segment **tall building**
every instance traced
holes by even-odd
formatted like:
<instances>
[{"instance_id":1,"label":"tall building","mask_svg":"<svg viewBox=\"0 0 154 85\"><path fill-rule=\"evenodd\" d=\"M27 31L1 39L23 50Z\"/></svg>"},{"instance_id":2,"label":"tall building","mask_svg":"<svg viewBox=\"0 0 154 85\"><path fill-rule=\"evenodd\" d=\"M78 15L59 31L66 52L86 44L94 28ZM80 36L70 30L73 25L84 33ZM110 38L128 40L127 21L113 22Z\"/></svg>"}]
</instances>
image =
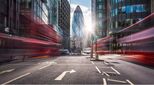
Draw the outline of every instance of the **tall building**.
<instances>
[{"instance_id":1,"label":"tall building","mask_svg":"<svg viewBox=\"0 0 154 85\"><path fill-rule=\"evenodd\" d=\"M154 0L151 0L151 13L153 13L154 11L154 6L153 8L154 4Z\"/></svg>"},{"instance_id":2,"label":"tall building","mask_svg":"<svg viewBox=\"0 0 154 85\"><path fill-rule=\"evenodd\" d=\"M43 40L49 40L54 41L53 37L52 39L51 37L51 33L48 32L50 31L46 31L50 28L51 29L55 28L55 32L57 27L58 29L58 4L57 0L0 0L1 4L0 2L0 32L3 33L25 37L33 38ZM41 28L41 25L44 25L44 27L42 26Z\"/></svg>"},{"instance_id":3,"label":"tall building","mask_svg":"<svg viewBox=\"0 0 154 85\"><path fill-rule=\"evenodd\" d=\"M101 38L101 37L105 37L107 34L107 11L108 13L107 5L107 1L109 0L92 0L92 19L95 31L96 31L96 35Z\"/></svg>"},{"instance_id":4,"label":"tall building","mask_svg":"<svg viewBox=\"0 0 154 85\"><path fill-rule=\"evenodd\" d=\"M154 0L92 0L92 14L94 26L94 29L96 29L96 34L101 37L103 37L112 33L115 33L133 24L147 16L151 13L151 8L153 8L151 4L153 4L150 2Z\"/></svg>"},{"instance_id":5,"label":"tall building","mask_svg":"<svg viewBox=\"0 0 154 85\"><path fill-rule=\"evenodd\" d=\"M69 0L59 0L58 5L58 25L61 30L62 30L63 34L62 46L65 50L66 49L70 50L70 5L68 1Z\"/></svg>"},{"instance_id":6,"label":"tall building","mask_svg":"<svg viewBox=\"0 0 154 85\"><path fill-rule=\"evenodd\" d=\"M133 24L147 16L151 13L151 0L110 0L110 6L111 10L110 19L111 19L110 32L114 33L120 31L118 30L122 30L122 29L127 27Z\"/></svg>"},{"instance_id":7,"label":"tall building","mask_svg":"<svg viewBox=\"0 0 154 85\"><path fill-rule=\"evenodd\" d=\"M77 6L75 10L73 15L72 28L73 36L74 38L78 37L82 37L83 35L83 34L84 20L82 11L80 7L81 6Z\"/></svg>"},{"instance_id":8,"label":"tall building","mask_svg":"<svg viewBox=\"0 0 154 85\"><path fill-rule=\"evenodd\" d=\"M58 22L58 3L54 3L58 0L0 0L0 33L1 37L0 42L0 46L1 50L0 51L1 54L0 59L0 63L2 60L2 62L6 60L11 60L16 57L21 57L21 58L26 56L29 57L35 56L50 55L58 55L59 53L61 37L56 31L56 29L54 29L54 26L56 26Z\"/></svg>"},{"instance_id":9,"label":"tall building","mask_svg":"<svg viewBox=\"0 0 154 85\"><path fill-rule=\"evenodd\" d=\"M52 25L58 26L58 0L48 0L47 6L48 5L49 9L48 16L49 14L48 18L49 16L49 24Z\"/></svg>"},{"instance_id":10,"label":"tall building","mask_svg":"<svg viewBox=\"0 0 154 85\"><path fill-rule=\"evenodd\" d=\"M77 6L75 10L73 15L72 26L72 39L73 43L72 41L72 47L71 45L72 49L76 50L74 49L80 49L81 50L83 46L82 47L83 43L82 40L83 42L83 34L84 20L83 13L80 7L81 6Z\"/></svg>"},{"instance_id":11,"label":"tall building","mask_svg":"<svg viewBox=\"0 0 154 85\"><path fill-rule=\"evenodd\" d=\"M49 40L54 41L54 39L49 36L51 35L47 30L48 28L53 29L53 27L56 32L58 27L57 25L58 23L58 1L56 0L20 0L20 14L21 12L20 17L20 36L29 37L38 39L43 40ZM41 24L45 26L43 27L41 27Z\"/></svg>"},{"instance_id":12,"label":"tall building","mask_svg":"<svg viewBox=\"0 0 154 85\"><path fill-rule=\"evenodd\" d=\"M0 31L1 33L5 33L13 35L18 35L19 31L19 25L20 19L19 21L20 9L20 0L0 0Z\"/></svg>"}]
</instances>

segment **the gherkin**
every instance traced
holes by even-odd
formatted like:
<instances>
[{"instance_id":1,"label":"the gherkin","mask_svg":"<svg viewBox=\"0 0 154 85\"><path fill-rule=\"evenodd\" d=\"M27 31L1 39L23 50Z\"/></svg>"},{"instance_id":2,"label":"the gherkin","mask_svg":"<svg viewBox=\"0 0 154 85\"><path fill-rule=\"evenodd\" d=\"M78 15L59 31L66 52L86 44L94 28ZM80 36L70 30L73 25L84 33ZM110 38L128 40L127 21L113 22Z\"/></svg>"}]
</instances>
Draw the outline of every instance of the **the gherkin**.
<instances>
[{"instance_id":1,"label":"the gherkin","mask_svg":"<svg viewBox=\"0 0 154 85\"><path fill-rule=\"evenodd\" d=\"M83 34L84 20L82 11L80 7L81 6L77 6L74 12L72 24L73 38L80 38L84 35Z\"/></svg>"},{"instance_id":2,"label":"the gherkin","mask_svg":"<svg viewBox=\"0 0 154 85\"><path fill-rule=\"evenodd\" d=\"M74 12L72 20L72 39L74 43L73 44L73 50L78 50L78 52L81 51L83 46L82 47L83 43L83 35L84 21L83 13L80 7L81 6L77 6Z\"/></svg>"}]
</instances>

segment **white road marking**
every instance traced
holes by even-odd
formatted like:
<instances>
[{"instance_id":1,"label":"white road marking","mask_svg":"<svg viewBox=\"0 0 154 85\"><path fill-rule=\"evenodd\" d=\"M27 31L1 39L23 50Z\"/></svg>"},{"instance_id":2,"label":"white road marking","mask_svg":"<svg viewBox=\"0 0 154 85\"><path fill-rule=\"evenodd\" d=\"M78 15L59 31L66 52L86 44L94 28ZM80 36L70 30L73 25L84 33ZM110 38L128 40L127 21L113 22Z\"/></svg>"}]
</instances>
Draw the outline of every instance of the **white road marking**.
<instances>
[{"instance_id":1,"label":"white road marking","mask_svg":"<svg viewBox=\"0 0 154 85\"><path fill-rule=\"evenodd\" d=\"M95 62L91 61L92 64L95 64L93 63Z\"/></svg>"},{"instance_id":2,"label":"white road marking","mask_svg":"<svg viewBox=\"0 0 154 85\"><path fill-rule=\"evenodd\" d=\"M107 85L107 82L105 78L103 78L103 85Z\"/></svg>"},{"instance_id":3,"label":"white road marking","mask_svg":"<svg viewBox=\"0 0 154 85\"><path fill-rule=\"evenodd\" d=\"M116 72L116 73L120 75L120 72L115 69L112 67L110 68Z\"/></svg>"},{"instance_id":4,"label":"white road marking","mask_svg":"<svg viewBox=\"0 0 154 85\"><path fill-rule=\"evenodd\" d=\"M57 64L57 62L53 61L48 61L44 62L40 62L37 64Z\"/></svg>"},{"instance_id":5,"label":"white road marking","mask_svg":"<svg viewBox=\"0 0 154 85\"><path fill-rule=\"evenodd\" d=\"M38 69L41 70L50 66L51 66L51 64L49 65L44 66L40 68Z\"/></svg>"},{"instance_id":6,"label":"white road marking","mask_svg":"<svg viewBox=\"0 0 154 85\"><path fill-rule=\"evenodd\" d=\"M130 80L126 80L130 85L134 85Z\"/></svg>"},{"instance_id":7,"label":"white road marking","mask_svg":"<svg viewBox=\"0 0 154 85\"><path fill-rule=\"evenodd\" d=\"M65 77L66 73L70 73L71 74L77 72L74 70L70 70L72 71L65 71L54 80L59 81L61 80Z\"/></svg>"},{"instance_id":8,"label":"white road marking","mask_svg":"<svg viewBox=\"0 0 154 85\"><path fill-rule=\"evenodd\" d=\"M49 64L38 69L41 70L50 66L54 64L58 64L55 62L44 62L45 64Z\"/></svg>"},{"instance_id":9,"label":"white road marking","mask_svg":"<svg viewBox=\"0 0 154 85\"><path fill-rule=\"evenodd\" d=\"M121 83L128 83L125 81L123 81L111 79L106 79L109 81Z\"/></svg>"},{"instance_id":10,"label":"white road marking","mask_svg":"<svg viewBox=\"0 0 154 85\"><path fill-rule=\"evenodd\" d=\"M95 66L96 69L100 74L101 72L97 66Z\"/></svg>"},{"instance_id":11,"label":"white road marking","mask_svg":"<svg viewBox=\"0 0 154 85\"><path fill-rule=\"evenodd\" d=\"M113 74L118 74L115 72L108 72L106 73Z\"/></svg>"},{"instance_id":12,"label":"white road marking","mask_svg":"<svg viewBox=\"0 0 154 85\"><path fill-rule=\"evenodd\" d=\"M107 69L111 67L109 67L102 67L100 68Z\"/></svg>"},{"instance_id":13,"label":"white road marking","mask_svg":"<svg viewBox=\"0 0 154 85\"><path fill-rule=\"evenodd\" d=\"M109 65L109 63L108 62L104 62L105 65Z\"/></svg>"},{"instance_id":14,"label":"white road marking","mask_svg":"<svg viewBox=\"0 0 154 85\"><path fill-rule=\"evenodd\" d=\"M0 72L0 74L8 73L14 71L16 69L9 69L11 70L7 70Z\"/></svg>"},{"instance_id":15,"label":"white road marking","mask_svg":"<svg viewBox=\"0 0 154 85\"><path fill-rule=\"evenodd\" d=\"M2 84L3 85L5 85L17 80L26 76L31 74L32 73L27 73L25 74L20 76L13 79Z\"/></svg>"},{"instance_id":16,"label":"white road marking","mask_svg":"<svg viewBox=\"0 0 154 85\"><path fill-rule=\"evenodd\" d=\"M103 72L103 76L104 74L109 77L110 75L105 72Z\"/></svg>"}]
</instances>

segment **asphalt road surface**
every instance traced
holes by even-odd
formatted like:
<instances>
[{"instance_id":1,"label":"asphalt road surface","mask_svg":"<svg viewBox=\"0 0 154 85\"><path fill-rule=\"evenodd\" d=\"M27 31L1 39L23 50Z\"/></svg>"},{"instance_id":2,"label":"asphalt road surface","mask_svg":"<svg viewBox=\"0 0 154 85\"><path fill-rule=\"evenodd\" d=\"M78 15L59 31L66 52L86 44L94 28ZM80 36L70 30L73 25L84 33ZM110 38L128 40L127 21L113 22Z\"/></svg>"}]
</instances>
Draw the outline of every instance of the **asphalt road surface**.
<instances>
[{"instance_id":1,"label":"asphalt road surface","mask_svg":"<svg viewBox=\"0 0 154 85\"><path fill-rule=\"evenodd\" d=\"M4 85L9 84L60 84L71 84L69 85L77 84L81 84L102 85L106 85L117 84L115 85L124 84L129 85L146 84L144 85L150 84L154 84L154 69L137 64L126 61L120 59L120 56L112 55L105 55L107 56L100 59L104 60L106 61L90 61L90 59L86 56L64 56L52 58L38 59L29 59L24 62L16 61L1 65L0 66L0 84Z\"/></svg>"}]
</instances>

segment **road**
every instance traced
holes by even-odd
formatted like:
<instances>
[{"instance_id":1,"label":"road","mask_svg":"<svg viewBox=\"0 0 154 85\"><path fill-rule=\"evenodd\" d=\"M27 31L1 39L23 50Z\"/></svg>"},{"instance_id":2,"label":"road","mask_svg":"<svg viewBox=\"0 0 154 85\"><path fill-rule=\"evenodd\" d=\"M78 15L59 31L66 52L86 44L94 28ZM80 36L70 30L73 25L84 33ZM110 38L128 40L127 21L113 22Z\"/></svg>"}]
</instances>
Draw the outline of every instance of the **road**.
<instances>
[{"instance_id":1,"label":"road","mask_svg":"<svg viewBox=\"0 0 154 85\"><path fill-rule=\"evenodd\" d=\"M15 62L11 62L0 66L0 84L4 85L9 84L60 84L94 84L103 85L118 84L116 85L123 84L131 85L144 84L154 84L154 77L153 79L154 74L154 70L153 68L149 68L144 66L133 63L127 61L121 60L121 56L111 55L107 55L100 58L103 60L105 60L105 62L100 60L101 61L90 61L90 59L86 56L64 56L51 58L37 59L29 59L24 62L17 61Z\"/></svg>"}]
</instances>

